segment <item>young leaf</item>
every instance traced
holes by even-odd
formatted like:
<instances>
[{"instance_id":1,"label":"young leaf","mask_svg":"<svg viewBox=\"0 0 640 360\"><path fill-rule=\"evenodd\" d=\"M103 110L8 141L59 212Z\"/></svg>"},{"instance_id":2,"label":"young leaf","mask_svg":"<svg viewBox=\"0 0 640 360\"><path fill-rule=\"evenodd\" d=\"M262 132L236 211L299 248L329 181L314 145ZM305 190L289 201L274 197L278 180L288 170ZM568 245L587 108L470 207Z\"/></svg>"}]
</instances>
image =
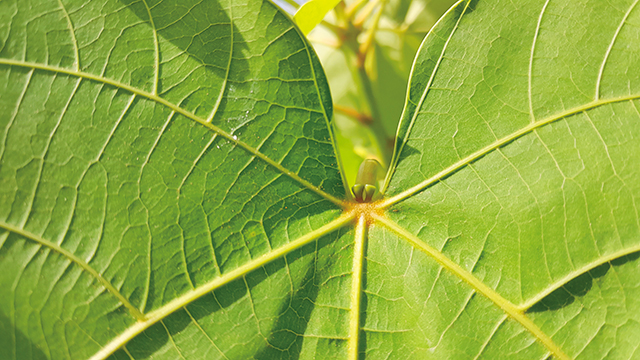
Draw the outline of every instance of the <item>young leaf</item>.
<instances>
[{"instance_id":1,"label":"young leaf","mask_svg":"<svg viewBox=\"0 0 640 360\"><path fill-rule=\"evenodd\" d=\"M332 10L341 0L310 0L300 7L293 17L295 21L303 33L306 35L320 23L328 12Z\"/></svg>"}]
</instances>

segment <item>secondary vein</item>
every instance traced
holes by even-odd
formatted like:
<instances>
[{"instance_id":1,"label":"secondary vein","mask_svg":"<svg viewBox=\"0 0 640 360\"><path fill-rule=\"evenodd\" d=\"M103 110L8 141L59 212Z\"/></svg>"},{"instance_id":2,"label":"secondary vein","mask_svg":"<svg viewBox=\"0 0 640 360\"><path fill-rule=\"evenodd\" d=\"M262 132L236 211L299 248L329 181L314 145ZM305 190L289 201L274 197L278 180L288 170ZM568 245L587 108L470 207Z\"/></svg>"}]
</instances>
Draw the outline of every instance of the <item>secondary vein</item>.
<instances>
[{"instance_id":1,"label":"secondary vein","mask_svg":"<svg viewBox=\"0 0 640 360\"><path fill-rule=\"evenodd\" d=\"M229 57L226 68L225 72L225 76L217 99L211 114L207 120L208 123L210 123L218 112L218 109L224 97L224 94L227 88L227 83L229 78L233 55L234 43L233 5L229 1L229 15L230 23L229 21L230 35L230 42Z\"/></svg>"},{"instance_id":2,"label":"secondary vein","mask_svg":"<svg viewBox=\"0 0 640 360\"><path fill-rule=\"evenodd\" d=\"M158 94L159 78L160 66L159 61L160 63L159 44L158 37L158 33L151 13L151 9L148 4L146 0L142 0L143 3L146 9L153 34L154 46L154 73L153 94L156 95Z\"/></svg>"},{"instance_id":3,"label":"secondary vein","mask_svg":"<svg viewBox=\"0 0 640 360\"><path fill-rule=\"evenodd\" d=\"M423 190L444 178L449 176L469 164L495 150L543 126L562 119L569 116L601 106L626 101L634 100L640 98L640 94L635 94L622 97L593 101L581 106L571 109L562 112L531 124L488 145L474 152L437 173L431 177L408 189L396 195L381 201L378 207L383 209L402 201Z\"/></svg>"},{"instance_id":4,"label":"secondary vein","mask_svg":"<svg viewBox=\"0 0 640 360\"><path fill-rule=\"evenodd\" d=\"M187 110L183 109L176 105L159 96L120 82L92 74L81 71L77 71L53 66L9 59L0 59L0 65L8 65L41 70L65 74L75 76L110 85L133 93L162 105L198 123L242 148L251 154L260 159L308 189L339 206L343 208L347 206L345 202L327 193L276 162L231 134L212 124Z\"/></svg>"},{"instance_id":5,"label":"secondary vein","mask_svg":"<svg viewBox=\"0 0 640 360\"><path fill-rule=\"evenodd\" d=\"M587 264L580 268L574 270L558 280L536 295L517 307L521 311L523 312L528 310L537 303L556 290L564 286L572 280L585 273L592 270L597 267L617 259L640 251L640 245L635 246L623 249L608 255L603 256L592 262Z\"/></svg>"},{"instance_id":6,"label":"secondary vein","mask_svg":"<svg viewBox=\"0 0 640 360\"><path fill-rule=\"evenodd\" d=\"M0 227L8 231L19 235L25 238L40 244L64 256L81 267L95 278L126 307L134 318L140 321L146 317L132 304L107 280L87 263L69 251L54 243L39 236L25 230L4 222L0 222Z\"/></svg>"},{"instance_id":7,"label":"secondary vein","mask_svg":"<svg viewBox=\"0 0 640 360\"><path fill-rule=\"evenodd\" d=\"M256 258L241 266L218 277L199 287L187 292L155 310L146 314L144 321L140 321L127 329L118 336L113 339L90 358L90 360L102 360L107 358L126 343L153 325L180 309L199 298L225 285L246 275L252 271L257 269L301 247L350 223L354 218L354 213L346 213L327 224L277 249Z\"/></svg>"},{"instance_id":8,"label":"secondary vein","mask_svg":"<svg viewBox=\"0 0 640 360\"><path fill-rule=\"evenodd\" d=\"M494 290L490 288L470 273L435 249L425 243L420 239L399 225L385 217L372 213L372 217L383 225L403 238L413 246L425 253L450 272L468 284L477 292L483 295L499 307L510 317L519 323L531 333L535 337L557 358L563 360L571 360L562 350L559 346L516 306L504 298Z\"/></svg>"}]
</instances>

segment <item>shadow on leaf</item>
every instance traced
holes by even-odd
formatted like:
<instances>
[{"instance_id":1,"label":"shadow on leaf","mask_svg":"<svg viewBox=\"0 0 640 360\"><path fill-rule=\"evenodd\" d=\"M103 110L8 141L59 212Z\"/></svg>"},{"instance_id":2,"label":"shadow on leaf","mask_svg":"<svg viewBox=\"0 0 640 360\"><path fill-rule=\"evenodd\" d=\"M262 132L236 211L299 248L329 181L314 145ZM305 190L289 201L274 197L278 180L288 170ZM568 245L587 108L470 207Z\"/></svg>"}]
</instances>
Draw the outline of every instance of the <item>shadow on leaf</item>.
<instances>
[{"instance_id":1,"label":"shadow on leaf","mask_svg":"<svg viewBox=\"0 0 640 360\"><path fill-rule=\"evenodd\" d=\"M0 351L3 355L2 358L15 359L48 359L49 357L42 352L34 342L15 326L9 318L0 312L0 334L4 334L0 338ZM8 334L13 334L13 336L9 336Z\"/></svg>"},{"instance_id":2,"label":"shadow on leaf","mask_svg":"<svg viewBox=\"0 0 640 360\"><path fill-rule=\"evenodd\" d=\"M582 274L550 294L529 309L528 312L543 312L551 310L557 310L572 304L577 298L585 295L591 290L594 280L604 276L612 266L619 266L631 261L638 259L640 256L640 251L632 254L616 259L608 263L603 264Z\"/></svg>"},{"instance_id":3,"label":"shadow on leaf","mask_svg":"<svg viewBox=\"0 0 640 360\"><path fill-rule=\"evenodd\" d=\"M267 345L256 355L256 359L298 359L302 348L305 332L309 322L319 290L318 286L314 281L316 274L315 267L310 266L301 282L299 287L295 288L282 303L282 307L274 326L267 340Z\"/></svg>"},{"instance_id":4,"label":"shadow on leaf","mask_svg":"<svg viewBox=\"0 0 640 360\"><path fill-rule=\"evenodd\" d=\"M317 244L313 242L287 255L286 260L278 259L194 301L148 329L127 344L127 351L136 358L150 358L160 352L173 351L166 348L173 348L183 355L196 350L192 343L201 339L227 356L245 356L258 348L257 354L252 356L257 359L298 359L302 349L303 337L312 314L320 287L318 278L322 278L322 268L327 266L314 266L313 253L336 241L337 233L320 239ZM256 304L251 293L261 286L269 288L283 284L274 280L274 274L279 273L286 277L291 277L291 267L299 261L305 273L286 281L293 281L293 291L281 291L285 296L268 301L280 308L271 314L255 313ZM238 332L246 331L253 332L244 326L255 322L259 324L259 332L267 338L253 335L249 337L251 345L242 345L229 340L243 338ZM207 351L207 346L201 345L197 351ZM119 350L116 357L124 354L123 350ZM224 348L229 344L233 345L229 348Z\"/></svg>"}]
</instances>

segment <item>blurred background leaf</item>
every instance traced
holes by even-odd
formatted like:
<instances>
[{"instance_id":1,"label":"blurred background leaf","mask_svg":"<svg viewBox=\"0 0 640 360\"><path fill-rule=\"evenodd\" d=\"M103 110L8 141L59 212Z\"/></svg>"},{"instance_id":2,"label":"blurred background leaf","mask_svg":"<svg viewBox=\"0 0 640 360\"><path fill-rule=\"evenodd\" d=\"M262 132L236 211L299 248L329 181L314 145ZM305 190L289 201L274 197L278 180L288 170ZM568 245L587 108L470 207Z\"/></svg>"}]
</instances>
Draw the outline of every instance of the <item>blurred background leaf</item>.
<instances>
[{"instance_id":1,"label":"blurred background leaf","mask_svg":"<svg viewBox=\"0 0 640 360\"><path fill-rule=\"evenodd\" d=\"M340 3L325 16L324 20L307 35L318 54L327 75L334 103L334 113L339 150L349 184L353 185L360 162L366 158L376 158L386 167L392 154L397 125L404 105L407 85L414 57L423 39L440 16L457 1L451 0L376 0L368 1L355 0ZM299 4L290 0L286 2L280 1L275 2L291 14L296 13L296 20L300 26L297 11ZM333 2L325 0L328 8L333 6Z\"/></svg>"}]
</instances>

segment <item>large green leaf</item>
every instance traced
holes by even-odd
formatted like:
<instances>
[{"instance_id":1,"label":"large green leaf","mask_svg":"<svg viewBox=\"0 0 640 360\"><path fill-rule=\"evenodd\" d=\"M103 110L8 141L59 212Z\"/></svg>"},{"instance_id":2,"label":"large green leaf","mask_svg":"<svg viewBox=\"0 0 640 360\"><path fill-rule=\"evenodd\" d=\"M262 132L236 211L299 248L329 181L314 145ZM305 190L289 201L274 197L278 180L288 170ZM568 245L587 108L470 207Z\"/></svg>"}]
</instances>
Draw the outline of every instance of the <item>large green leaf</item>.
<instances>
[{"instance_id":1,"label":"large green leaf","mask_svg":"<svg viewBox=\"0 0 640 360\"><path fill-rule=\"evenodd\" d=\"M290 19L269 2L260 1L0 0L0 309L0 348L4 359L213 359L341 358L512 359L625 359L637 357L640 316L640 221L635 200L640 194L640 144L640 91L637 1L501 0L461 1L440 20L423 44L415 62L384 199L375 204L355 204L347 193L332 136L331 101L323 71L312 49Z\"/></svg>"},{"instance_id":2,"label":"large green leaf","mask_svg":"<svg viewBox=\"0 0 640 360\"><path fill-rule=\"evenodd\" d=\"M632 358L638 341L622 340L640 332L636 277L638 261L624 257L640 250L640 228L636 200L640 192L640 144L633 140L640 136L639 79L634 71L640 59L640 49L635 42L640 15L635 1L600 2L596 1L463 1L450 11L424 43L414 65L407 104L399 129L393 175L388 177L386 208L392 225L406 228L404 238L436 256L444 256L458 264L448 269L463 279L473 276L491 289L473 286L483 297L452 287L439 273L422 277L412 292L445 291L449 313L443 311L442 297L431 295L432 301L402 304L417 316L436 316L441 319L426 321L437 335L432 345L445 343L467 354L481 353L488 358L503 358L503 351L532 352L524 358L541 358L555 343L569 358ZM480 335L472 341L455 335L467 326ZM489 300L504 311L480 311ZM401 304L385 303L392 312ZM526 312L527 320L516 317Z\"/></svg>"}]
</instances>

